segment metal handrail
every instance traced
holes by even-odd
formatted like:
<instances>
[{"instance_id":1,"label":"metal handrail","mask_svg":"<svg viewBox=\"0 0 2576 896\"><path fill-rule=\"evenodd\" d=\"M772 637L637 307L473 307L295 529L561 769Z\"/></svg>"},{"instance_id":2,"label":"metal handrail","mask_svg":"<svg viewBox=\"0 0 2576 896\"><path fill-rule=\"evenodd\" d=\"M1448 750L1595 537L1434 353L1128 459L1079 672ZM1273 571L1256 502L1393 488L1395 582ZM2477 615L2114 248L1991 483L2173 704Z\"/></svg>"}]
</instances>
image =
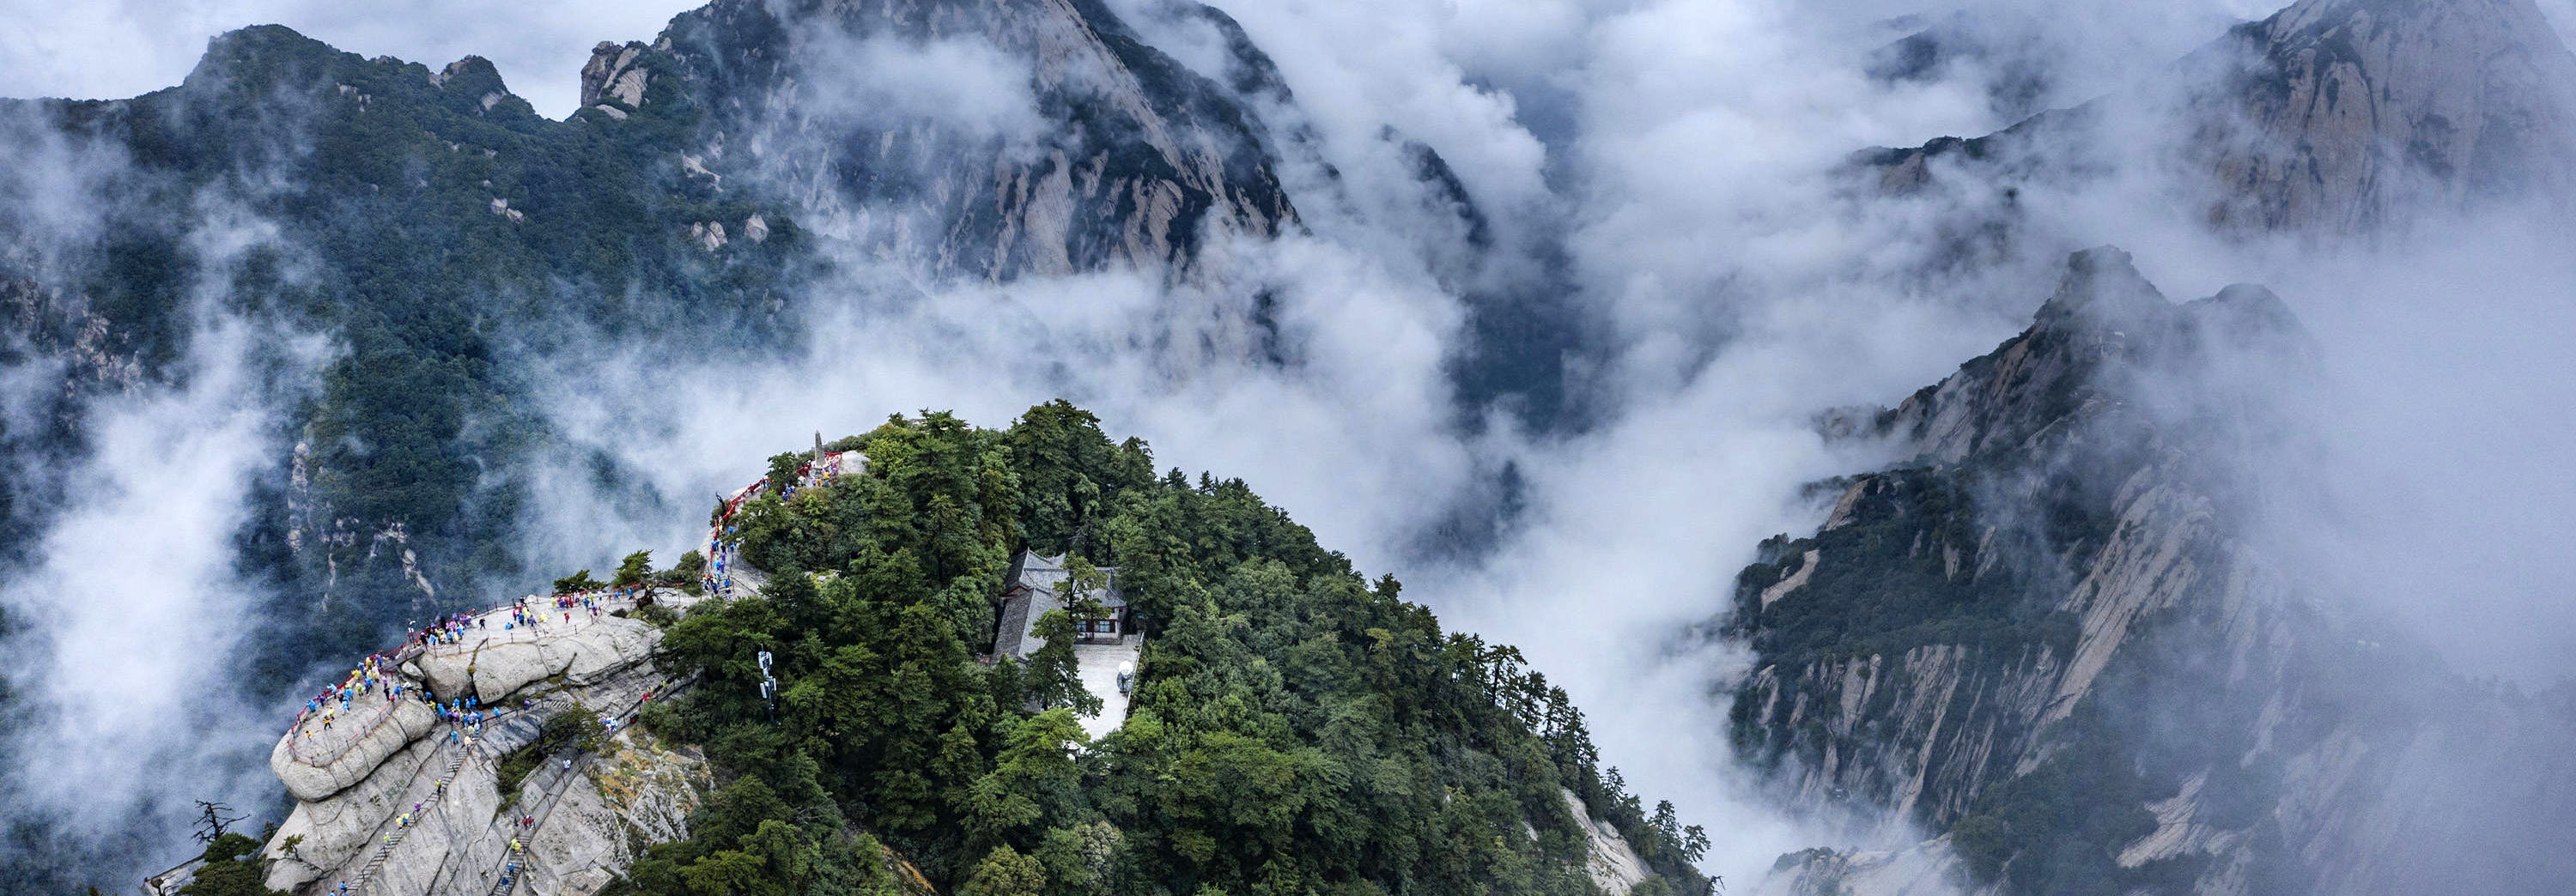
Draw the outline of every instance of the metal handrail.
<instances>
[{"instance_id":1,"label":"metal handrail","mask_svg":"<svg viewBox=\"0 0 2576 896\"><path fill-rule=\"evenodd\" d=\"M533 820L522 833L514 835L514 839L523 838L522 843L532 845L534 832L550 817L551 809L559 803L565 787L577 774L588 769L600 755L593 750L577 757L574 766L564 770L549 784L541 788L536 809L528 814ZM502 896L510 892L525 869L519 859L523 852L505 850L500 878L486 896ZM694 672L680 680L665 678L661 684L643 693L667 696L694 685L699 676ZM607 717L618 719L621 726L627 725L640 716L645 700L640 696ZM509 817L515 819L522 814L514 810Z\"/></svg>"},{"instance_id":2,"label":"metal handrail","mask_svg":"<svg viewBox=\"0 0 2576 896\"><path fill-rule=\"evenodd\" d=\"M387 668L397 675L401 665L424 656L454 654L436 652L439 647L452 647L460 651L476 651L496 641L509 643L531 642L554 636L532 627L523 630L512 629L499 633L481 630L482 637L474 642L443 645L423 645L413 640L392 652ZM393 702L388 702L364 731L340 743L337 750L325 758L318 759L306 755L304 740L296 735L310 720L310 716L301 716L289 726L287 752L290 759L308 767L321 768L337 762L359 743L363 742L394 717ZM633 604L632 599L614 597L603 591L579 592L581 596L600 595L603 603L622 599ZM473 618L481 618L513 607L515 603L496 606L474 614ZM649 596L653 588L647 585L644 592Z\"/></svg>"}]
</instances>

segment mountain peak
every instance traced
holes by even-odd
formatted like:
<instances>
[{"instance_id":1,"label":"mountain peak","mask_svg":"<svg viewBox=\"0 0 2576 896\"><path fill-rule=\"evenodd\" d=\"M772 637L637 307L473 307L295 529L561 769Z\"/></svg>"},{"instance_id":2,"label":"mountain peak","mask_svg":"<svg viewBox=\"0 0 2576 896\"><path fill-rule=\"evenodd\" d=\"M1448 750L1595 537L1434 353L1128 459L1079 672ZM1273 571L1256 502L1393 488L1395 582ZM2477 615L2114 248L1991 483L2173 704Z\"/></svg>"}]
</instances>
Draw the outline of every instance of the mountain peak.
<instances>
[{"instance_id":1,"label":"mountain peak","mask_svg":"<svg viewBox=\"0 0 2576 896\"><path fill-rule=\"evenodd\" d=\"M1865 150L1854 159L1887 192L1911 192L1934 178L1928 160L1944 156L1999 182L2044 176L2081 178L2123 164L2167 164L2206 176L2206 220L2220 230L2359 232L2479 203L2576 188L2576 60L2531 0L2303 0L2265 19L2237 26L2173 65L2181 101L2169 105L2160 91L2135 91L2033 116L2005 130L1970 140L1945 137L1912 148ZM2149 117L2180 139L2172 146L2136 147L2102 126L2106 107Z\"/></svg>"},{"instance_id":2,"label":"mountain peak","mask_svg":"<svg viewBox=\"0 0 2576 896\"><path fill-rule=\"evenodd\" d=\"M242 73L272 68L290 60L300 59L320 63L345 55L355 59L354 54L347 54L284 25L265 24L243 27L221 33L209 39L206 51L186 78L186 82L198 83L209 77L238 78Z\"/></svg>"},{"instance_id":3,"label":"mountain peak","mask_svg":"<svg viewBox=\"0 0 2576 896\"><path fill-rule=\"evenodd\" d=\"M2267 288L2256 284L2240 283L2227 286L2214 295L2194 302L2187 306L2204 319L2225 321L2240 325L2231 329L2259 330L2269 332L2284 332L2302 329L2297 317L2279 297Z\"/></svg>"},{"instance_id":4,"label":"mountain peak","mask_svg":"<svg viewBox=\"0 0 2576 896\"><path fill-rule=\"evenodd\" d=\"M2036 313L2031 326L1986 355L1969 361L1940 383L1919 391L1877 419L1878 432L1908 441L1916 454L1950 463L1999 452L2032 452L2043 435L2064 436L2093 412L2150 398L2143 391L2182 389L2196 395L2215 369L2240 374L2251 364L2267 364L2276 359L2296 367L2314 357L2313 343L2288 307L2264 287L2241 283L2186 305L2175 305L2137 270L2129 253L2109 245L2073 252L2054 291Z\"/></svg>"},{"instance_id":5,"label":"mountain peak","mask_svg":"<svg viewBox=\"0 0 2576 896\"><path fill-rule=\"evenodd\" d=\"M2576 62L2531 0L2307 0L2241 28L2204 55L2227 59L2219 91L2199 104L2204 138L2194 149L2229 191L2211 214L2221 224L2275 229L2319 225L2334 230L2368 230L2419 209L2514 195L2530 187L2576 184Z\"/></svg>"},{"instance_id":6,"label":"mountain peak","mask_svg":"<svg viewBox=\"0 0 2576 896\"><path fill-rule=\"evenodd\" d=\"M2108 245L2072 252L2057 288L2036 314L2036 324L2041 329L2092 328L2118 330L2172 314L2172 304L2135 268L2131 254Z\"/></svg>"}]
</instances>

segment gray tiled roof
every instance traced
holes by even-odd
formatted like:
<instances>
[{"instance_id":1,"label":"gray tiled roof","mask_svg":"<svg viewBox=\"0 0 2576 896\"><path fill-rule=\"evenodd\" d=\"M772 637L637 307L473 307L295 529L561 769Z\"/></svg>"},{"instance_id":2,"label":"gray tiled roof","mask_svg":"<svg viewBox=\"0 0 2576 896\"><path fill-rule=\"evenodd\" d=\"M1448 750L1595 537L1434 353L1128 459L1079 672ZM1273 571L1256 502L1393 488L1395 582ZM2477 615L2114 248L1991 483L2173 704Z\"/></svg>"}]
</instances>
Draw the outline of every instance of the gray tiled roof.
<instances>
[{"instance_id":1,"label":"gray tiled roof","mask_svg":"<svg viewBox=\"0 0 2576 896\"><path fill-rule=\"evenodd\" d=\"M1069 576L1060 557L1049 557L1024 550L1014 558L1010 571L1012 579L1006 588L995 652L1021 659L1043 645L1043 640L1034 635L1034 625L1046 611L1065 606L1058 591ZM1101 567L1107 579L1107 585L1092 597L1111 610L1123 608L1126 603L1118 587L1114 567Z\"/></svg>"}]
</instances>

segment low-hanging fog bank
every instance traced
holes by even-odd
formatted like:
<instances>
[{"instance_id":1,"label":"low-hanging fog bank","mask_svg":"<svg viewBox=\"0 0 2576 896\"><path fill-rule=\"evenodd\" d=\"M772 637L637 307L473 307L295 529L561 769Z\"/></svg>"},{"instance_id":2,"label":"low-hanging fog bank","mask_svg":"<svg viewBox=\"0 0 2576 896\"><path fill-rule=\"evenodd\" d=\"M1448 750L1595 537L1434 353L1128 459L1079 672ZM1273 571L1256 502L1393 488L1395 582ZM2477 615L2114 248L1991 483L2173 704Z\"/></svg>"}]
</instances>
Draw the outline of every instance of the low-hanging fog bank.
<instances>
[{"instance_id":1,"label":"low-hanging fog bank","mask_svg":"<svg viewBox=\"0 0 2576 896\"><path fill-rule=\"evenodd\" d=\"M2332 485L2314 506L2277 507L2257 534L2325 598L2402 620L2458 668L2538 685L2568 674L2576 642L2565 527L2576 501L2563 470L2576 273L2557 219L2502 209L2427 221L2362 243L2212 236L2189 211L2152 141L2139 141L2118 179L2019 198L2035 238L2015 252L1944 268L1945 226L1984 210L1978 195L1856 199L1840 169L1853 149L1991 132L2013 122L1993 66L1971 60L1923 81L1868 77L1870 51L1903 33L1885 20L1926 10L1882 2L1280 2L1220 2L1275 60L1313 134L1313 156L1281 161L1309 235L1218 243L1221 278L1192 284L1118 271L974 286L918 285L864 257L794 300L787 346L756 355L667 342L603 342L575 357L522 358L552 436L537 465L503 472L531 486L524 553L537 570L601 569L638 547L667 560L696 543L710 499L758 476L765 457L927 407L996 427L1035 402L1066 397L1100 414L1108 432L1147 438L1162 466L1240 477L1371 573L1394 572L1453 627L1516 645L1587 712L1606 762L1713 834L1710 871L1749 883L1783 852L1829 841L1771 806L1727 753L1722 684L1744 657L1686 636L1722 610L1761 537L1811 530L1822 517L1801 486L1890 461L1869 444L1828 444L1814 430L1820 411L1894 403L2024 327L2070 247L2115 243L2177 299L2247 280L2271 286L2319 339L2327 376L2309 422L2320 453L2278 459ZM232 795L260 791L239 760L272 737L282 715L171 690L192 676L178 654L134 655L139 646L187 641L190 666L225 656L244 583L228 573L248 478L276 466L265 404L236 400L246 324L200 329L186 383L91 407L88 455L56 475L96 497L58 516L6 587L11 623L29 629L7 661L12 687L55 723L9 752L17 794L82 831L105 837L147 805L162 841L204 788L156 784L168 768L198 769ZM1463 426L1451 361L1470 350L1468 279L1447 275L1453 244L1423 236L1421 191L1387 131L1438 150L1513 254L1561 253L1568 302L1599 332L1568 358L1567 398L1590 409L1587 428L1532 430L1501 409ZM2146 11L2120 3L2018 4L1964 20L2056 62L2043 101L2066 105L2154 78L2171 59L2261 8L2223 0ZM644 36L655 22L560 13L527 30L524 46ZM1003 86L943 81L1007 123L1029 108ZM1500 533L1462 553L1434 535L1466 512ZM569 101L571 69L517 74L522 92ZM61 58L57 43L0 41L0 64ZM443 59L492 47L363 44L351 48ZM853 65L919 65L933 54L858 47ZM1271 316L1281 343L1269 358L1245 335L1255 315ZM46 769L74 767L83 786L64 791Z\"/></svg>"}]
</instances>

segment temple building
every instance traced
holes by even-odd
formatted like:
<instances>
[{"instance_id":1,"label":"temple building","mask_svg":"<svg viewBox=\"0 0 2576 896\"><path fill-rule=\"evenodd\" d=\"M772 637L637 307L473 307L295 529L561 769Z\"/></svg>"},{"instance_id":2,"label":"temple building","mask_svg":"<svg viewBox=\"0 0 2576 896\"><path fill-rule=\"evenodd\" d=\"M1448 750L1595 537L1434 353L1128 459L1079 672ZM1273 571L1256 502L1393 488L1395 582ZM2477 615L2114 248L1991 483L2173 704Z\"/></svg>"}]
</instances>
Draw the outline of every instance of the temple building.
<instances>
[{"instance_id":1,"label":"temple building","mask_svg":"<svg viewBox=\"0 0 2576 896\"><path fill-rule=\"evenodd\" d=\"M993 653L1022 659L1045 644L1033 631L1040 617L1049 610L1064 608L1086 595L1070 594L1070 575L1061 556L1050 557L1023 549L1015 556L1005 579L1006 585L999 598L998 626ZM1115 567L1098 567L1103 583L1087 595L1103 609L1096 615L1075 615L1075 626L1080 644L1119 644L1135 634L1129 609L1119 588Z\"/></svg>"}]
</instances>

